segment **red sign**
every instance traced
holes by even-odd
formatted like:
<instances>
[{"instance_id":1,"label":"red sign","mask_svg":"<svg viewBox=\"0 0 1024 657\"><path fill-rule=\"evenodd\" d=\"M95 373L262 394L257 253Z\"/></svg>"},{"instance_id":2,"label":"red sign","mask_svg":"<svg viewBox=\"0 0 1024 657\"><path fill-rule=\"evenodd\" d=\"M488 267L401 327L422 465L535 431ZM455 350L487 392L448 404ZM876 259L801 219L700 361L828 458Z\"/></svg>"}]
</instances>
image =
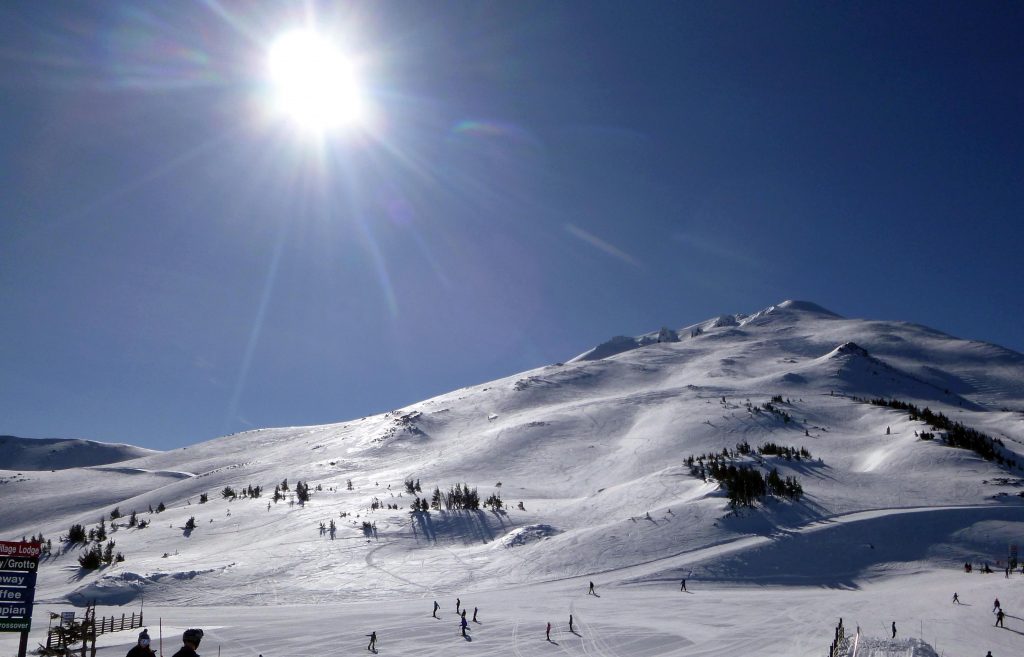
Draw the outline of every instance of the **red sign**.
<instances>
[{"instance_id":1,"label":"red sign","mask_svg":"<svg viewBox=\"0 0 1024 657\"><path fill-rule=\"evenodd\" d=\"M5 557L14 556L19 557L38 558L41 553L41 544L38 542L20 542L0 541L0 557Z\"/></svg>"}]
</instances>

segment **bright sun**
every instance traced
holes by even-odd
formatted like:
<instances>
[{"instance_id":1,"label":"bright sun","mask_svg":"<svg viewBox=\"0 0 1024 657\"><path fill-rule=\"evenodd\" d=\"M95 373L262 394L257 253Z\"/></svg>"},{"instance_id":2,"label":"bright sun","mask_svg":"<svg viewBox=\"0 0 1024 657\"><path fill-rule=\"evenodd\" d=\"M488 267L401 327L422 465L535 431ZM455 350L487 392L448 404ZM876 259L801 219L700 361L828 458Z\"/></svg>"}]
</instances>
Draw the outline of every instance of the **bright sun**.
<instances>
[{"instance_id":1,"label":"bright sun","mask_svg":"<svg viewBox=\"0 0 1024 657\"><path fill-rule=\"evenodd\" d=\"M334 44L314 32L299 30L284 34L275 40L269 51L269 66L270 76L275 88L275 104L278 110L288 116L302 129L320 133L336 128L361 122L365 117L365 102L352 64Z\"/></svg>"}]
</instances>

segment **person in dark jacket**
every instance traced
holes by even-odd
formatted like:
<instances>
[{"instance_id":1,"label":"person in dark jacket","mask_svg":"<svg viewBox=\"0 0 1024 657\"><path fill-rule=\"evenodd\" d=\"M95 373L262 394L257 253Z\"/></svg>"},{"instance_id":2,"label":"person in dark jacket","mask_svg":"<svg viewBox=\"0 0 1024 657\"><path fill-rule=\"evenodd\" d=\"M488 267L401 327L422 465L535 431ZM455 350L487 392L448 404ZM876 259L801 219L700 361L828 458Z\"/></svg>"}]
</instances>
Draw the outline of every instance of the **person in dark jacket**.
<instances>
[{"instance_id":1,"label":"person in dark jacket","mask_svg":"<svg viewBox=\"0 0 1024 657\"><path fill-rule=\"evenodd\" d=\"M375 631L371 631L371 635L368 635L370 639L367 649L372 652L375 652L375 646L377 638Z\"/></svg>"},{"instance_id":2,"label":"person in dark jacket","mask_svg":"<svg viewBox=\"0 0 1024 657\"><path fill-rule=\"evenodd\" d=\"M137 645L135 646L128 652L126 657L155 657L156 653L150 648L150 638L148 634L148 630L144 629L139 635Z\"/></svg>"},{"instance_id":3,"label":"person in dark jacket","mask_svg":"<svg viewBox=\"0 0 1024 657\"><path fill-rule=\"evenodd\" d=\"M182 635L183 647L176 652L172 657L199 657L196 651L198 648L204 634L202 629L189 628Z\"/></svg>"}]
</instances>

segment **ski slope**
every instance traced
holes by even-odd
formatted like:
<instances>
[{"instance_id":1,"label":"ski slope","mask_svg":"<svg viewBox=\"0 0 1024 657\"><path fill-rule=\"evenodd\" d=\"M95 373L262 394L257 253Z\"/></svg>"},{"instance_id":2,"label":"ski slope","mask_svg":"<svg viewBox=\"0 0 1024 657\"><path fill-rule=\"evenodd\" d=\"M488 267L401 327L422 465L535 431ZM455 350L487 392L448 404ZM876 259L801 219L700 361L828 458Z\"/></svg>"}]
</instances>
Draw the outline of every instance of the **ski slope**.
<instances>
[{"instance_id":1,"label":"ski slope","mask_svg":"<svg viewBox=\"0 0 1024 657\"><path fill-rule=\"evenodd\" d=\"M1024 356L992 345L963 341L914 324L842 318L812 303L787 301L748 315L726 315L677 330L612 341L567 361L456 391L381 415L327 425L256 430L116 463L49 471L0 471L0 539L40 533L55 540L74 522L94 526L115 508L152 522L145 530L121 525L110 534L126 561L87 573L77 567L79 547L61 548L40 566L34 641L45 634L45 613L92 600L130 610L145 598L147 618L162 617L168 637L193 624L208 630L204 648L219 644L226 654L302 655L360 651L374 629L381 654L824 655L837 620L862 629L864 655L1019 654L1024 643L1024 621L1007 616L1007 629L992 628L991 600L998 595L1008 613L1020 616L1024 576L963 574L964 561L997 563L1024 535L1022 472L914 435L930 428L901 411L858 402L855 398L892 397L937 411L1004 442L1005 452L1024 463ZM799 501L769 498L755 508L732 512L720 484L692 475L685 457L730 450L743 441L807 448L812 458L794 462L766 454L746 461L799 479L805 494ZM410 512L404 479L419 479L425 494L460 482L503 498L505 510ZM314 487L310 502L270 501L274 485L285 479ZM458 635L454 598L482 610L470 642ZM264 487L259 499L224 499L222 488ZM101 640L109 654L127 650L134 638L112 635ZM912 638L926 643L886 640L893 620ZM335 520L336 538L321 535L319 525ZM429 617L434 598L443 605L441 621ZM546 622L552 622L555 645L542 638ZM0 654L12 653L9 635L0 637ZM573 613L580 635L568 632L568 614ZM369 509L374 500L399 509ZM593 580L601 597L585 595ZM953 590L967 605L950 605Z\"/></svg>"}]
</instances>

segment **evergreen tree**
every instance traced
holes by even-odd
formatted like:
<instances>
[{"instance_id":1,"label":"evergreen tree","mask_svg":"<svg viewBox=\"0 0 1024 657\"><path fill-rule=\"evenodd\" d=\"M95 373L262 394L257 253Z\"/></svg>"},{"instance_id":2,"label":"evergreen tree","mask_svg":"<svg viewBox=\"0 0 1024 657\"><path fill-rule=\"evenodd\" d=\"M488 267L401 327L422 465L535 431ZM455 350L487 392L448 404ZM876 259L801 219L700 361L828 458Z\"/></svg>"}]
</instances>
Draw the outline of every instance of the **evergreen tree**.
<instances>
[{"instance_id":1,"label":"evergreen tree","mask_svg":"<svg viewBox=\"0 0 1024 657\"><path fill-rule=\"evenodd\" d=\"M88 541L86 531L83 525L79 524L73 524L68 531L67 542L71 544L82 543Z\"/></svg>"}]
</instances>

